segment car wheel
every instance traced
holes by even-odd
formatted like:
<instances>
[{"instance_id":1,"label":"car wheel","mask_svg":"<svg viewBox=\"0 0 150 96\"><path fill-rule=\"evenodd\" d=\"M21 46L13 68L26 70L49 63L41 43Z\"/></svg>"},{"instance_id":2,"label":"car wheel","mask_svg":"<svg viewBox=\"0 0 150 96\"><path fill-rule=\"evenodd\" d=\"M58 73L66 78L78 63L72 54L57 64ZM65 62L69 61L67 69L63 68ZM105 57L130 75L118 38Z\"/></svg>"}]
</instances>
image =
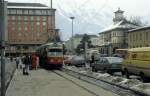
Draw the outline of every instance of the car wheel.
<instances>
[{"instance_id":1,"label":"car wheel","mask_svg":"<svg viewBox=\"0 0 150 96\"><path fill-rule=\"evenodd\" d=\"M107 73L111 75L115 74L110 70L107 70Z\"/></svg>"},{"instance_id":2,"label":"car wheel","mask_svg":"<svg viewBox=\"0 0 150 96\"><path fill-rule=\"evenodd\" d=\"M97 71L93 66L92 69L93 72L97 72Z\"/></svg>"},{"instance_id":3,"label":"car wheel","mask_svg":"<svg viewBox=\"0 0 150 96\"><path fill-rule=\"evenodd\" d=\"M124 71L124 75L128 80L129 78L129 74L127 69L125 69Z\"/></svg>"},{"instance_id":4,"label":"car wheel","mask_svg":"<svg viewBox=\"0 0 150 96\"><path fill-rule=\"evenodd\" d=\"M140 79L142 82L146 82L146 78L143 72L140 72Z\"/></svg>"}]
</instances>

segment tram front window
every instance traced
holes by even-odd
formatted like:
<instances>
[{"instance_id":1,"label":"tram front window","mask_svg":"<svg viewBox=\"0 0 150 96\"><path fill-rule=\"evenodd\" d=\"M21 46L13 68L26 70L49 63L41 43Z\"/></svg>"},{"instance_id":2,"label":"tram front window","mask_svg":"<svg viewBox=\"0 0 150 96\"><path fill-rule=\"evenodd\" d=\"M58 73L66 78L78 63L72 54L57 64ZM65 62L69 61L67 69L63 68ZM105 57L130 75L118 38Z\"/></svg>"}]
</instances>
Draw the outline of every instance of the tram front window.
<instances>
[{"instance_id":1,"label":"tram front window","mask_svg":"<svg viewBox=\"0 0 150 96\"><path fill-rule=\"evenodd\" d=\"M48 53L48 56L62 56L63 54L61 49L50 49Z\"/></svg>"}]
</instances>

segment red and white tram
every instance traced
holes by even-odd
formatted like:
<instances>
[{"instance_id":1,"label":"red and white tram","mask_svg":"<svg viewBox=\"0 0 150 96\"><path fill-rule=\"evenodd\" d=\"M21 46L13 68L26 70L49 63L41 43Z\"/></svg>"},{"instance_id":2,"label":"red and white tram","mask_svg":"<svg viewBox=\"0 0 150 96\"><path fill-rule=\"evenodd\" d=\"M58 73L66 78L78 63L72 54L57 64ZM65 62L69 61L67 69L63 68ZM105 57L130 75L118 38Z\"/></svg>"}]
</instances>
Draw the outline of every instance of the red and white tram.
<instances>
[{"instance_id":1,"label":"red and white tram","mask_svg":"<svg viewBox=\"0 0 150 96\"><path fill-rule=\"evenodd\" d=\"M49 43L45 44L38 48L37 52L39 57L39 62L40 66L47 68L51 68L55 67L56 68L61 68L63 64L63 59L64 61L63 56L63 44L61 43Z\"/></svg>"}]
</instances>

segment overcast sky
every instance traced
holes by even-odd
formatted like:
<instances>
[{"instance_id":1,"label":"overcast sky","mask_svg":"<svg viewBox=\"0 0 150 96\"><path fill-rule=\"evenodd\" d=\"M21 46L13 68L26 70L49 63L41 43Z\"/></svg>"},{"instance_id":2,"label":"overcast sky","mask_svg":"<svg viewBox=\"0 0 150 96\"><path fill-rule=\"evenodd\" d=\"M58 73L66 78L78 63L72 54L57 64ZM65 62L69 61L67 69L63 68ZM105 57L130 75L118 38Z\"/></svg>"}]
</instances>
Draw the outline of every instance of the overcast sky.
<instances>
[{"instance_id":1,"label":"overcast sky","mask_svg":"<svg viewBox=\"0 0 150 96\"><path fill-rule=\"evenodd\" d=\"M108 26L112 23L112 19L114 15L114 13L113 12L117 10L119 6L121 9L121 10L125 11L124 15L128 18L131 16L138 16L142 18L142 20L146 21L146 22L150 21L150 10L149 8L150 4L150 0L53 0L53 7L57 9L56 16L56 24L57 28L61 29L61 31L62 39L64 40L68 39L71 35L71 21L69 18L70 16L74 16L76 17L74 23L75 21L74 30L75 28L74 33L86 33L95 34L99 33L102 29ZM48 6L50 6L50 0L8 0L6 1L17 2L40 3L45 4Z\"/></svg>"}]
</instances>

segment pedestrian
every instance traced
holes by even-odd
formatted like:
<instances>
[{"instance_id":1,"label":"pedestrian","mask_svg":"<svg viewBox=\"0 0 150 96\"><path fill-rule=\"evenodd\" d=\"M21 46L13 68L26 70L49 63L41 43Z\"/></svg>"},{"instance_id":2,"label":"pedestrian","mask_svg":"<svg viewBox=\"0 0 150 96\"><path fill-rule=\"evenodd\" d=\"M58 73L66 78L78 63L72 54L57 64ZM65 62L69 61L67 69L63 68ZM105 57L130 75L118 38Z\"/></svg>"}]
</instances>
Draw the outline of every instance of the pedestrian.
<instances>
[{"instance_id":1,"label":"pedestrian","mask_svg":"<svg viewBox=\"0 0 150 96\"><path fill-rule=\"evenodd\" d=\"M29 71L28 73L29 69L30 61L30 56L28 55L26 55L24 59L24 63L25 67L23 69L23 75L29 75Z\"/></svg>"},{"instance_id":2,"label":"pedestrian","mask_svg":"<svg viewBox=\"0 0 150 96\"><path fill-rule=\"evenodd\" d=\"M32 54L31 59L32 65L32 69L37 69L37 56L34 54Z\"/></svg>"},{"instance_id":3,"label":"pedestrian","mask_svg":"<svg viewBox=\"0 0 150 96\"><path fill-rule=\"evenodd\" d=\"M37 63L36 70L39 66L39 57L37 55Z\"/></svg>"},{"instance_id":4,"label":"pedestrian","mask_svg":"<svg viewBox=\"0 0 150 96\"><path fill-rule=\"evenodd\" d=\"M89 65L93 65L95 62L95 58L93 53L91 56L91 64Z\"/></svg>"},{"instance_id":5,"label":"pedestrian","mask_svg":"<svg viewBox=\"0 0 150 96\"><path fill-rule=\"evenodd\" d=\"M19 62L19 57L16 57L16 66L18 70Z\"/></svg>"}]
</instances>

